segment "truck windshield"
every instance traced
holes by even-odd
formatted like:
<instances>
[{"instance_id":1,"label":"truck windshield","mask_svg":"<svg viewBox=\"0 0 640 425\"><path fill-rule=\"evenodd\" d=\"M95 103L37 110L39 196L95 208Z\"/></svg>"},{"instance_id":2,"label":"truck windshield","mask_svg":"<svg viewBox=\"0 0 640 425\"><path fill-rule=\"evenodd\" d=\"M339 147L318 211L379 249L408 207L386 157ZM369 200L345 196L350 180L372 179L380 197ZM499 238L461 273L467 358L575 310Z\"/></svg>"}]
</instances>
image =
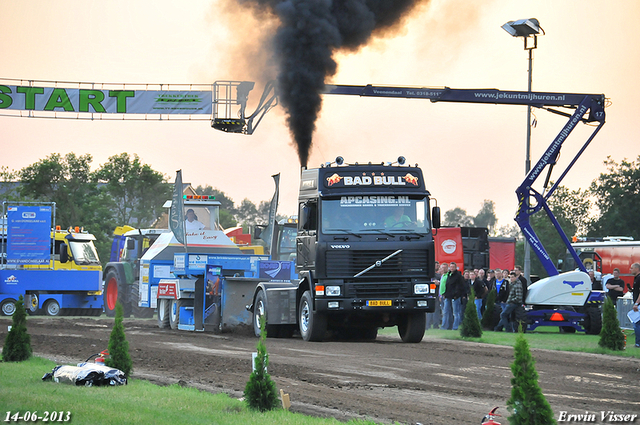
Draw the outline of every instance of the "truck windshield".
<instances>
[{"instance_id":1,"label":"truck windshield","mask_svg":"<svg viewBox=\"0 0 640 425\"><path fill-rule=\"evenodd\" d=\"M185 226L185 231L190 232L201 230L221 230L219 223L219 205L199 205L190 203L190 204L184 206Z\"/></svg>"},{"instance_id":2,"label":"truck windshield","mask_svg":"<svg viewBox=\"0 0 640 425\"><path fill-rule=\"evenodd\" d=\"M94 245L92 241L69 241L69 246L71 250L74 260L78 265L99 265L100 263L98 255Z\"/></svg>"},{"instance_id":3,"label":"truck windshield","mask_svg":"<svg viewBox=\"0 0 640 425\"><path fill-rule=\"evenodd\" d=\"M369 195L367 196L346 196L336 199L323 199L321 203L322 231L325 234L365 233L369 232L399 234L410 232L422 234L428 233L431 229L428 212L428 199L424 197L394 196L386 195Z\"/></svg>"}]
</instances>

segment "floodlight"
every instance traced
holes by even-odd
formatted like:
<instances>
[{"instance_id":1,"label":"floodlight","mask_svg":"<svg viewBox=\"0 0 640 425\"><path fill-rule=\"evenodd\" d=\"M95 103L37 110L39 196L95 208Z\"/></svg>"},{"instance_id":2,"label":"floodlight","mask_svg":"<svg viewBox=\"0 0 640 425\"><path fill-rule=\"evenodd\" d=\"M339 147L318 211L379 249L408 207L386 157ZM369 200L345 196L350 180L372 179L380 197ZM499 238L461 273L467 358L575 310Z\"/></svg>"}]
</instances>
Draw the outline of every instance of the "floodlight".
<instances>
[{"instance_id":1,"label":"floodlight","mask_svg":"<svg viewBox=\"0 0 640 425\"><path fill-rule=\"evenodd\" d=\"M532 35L537 35L539 34L542 29L541 28L538 20L534 18L524 19L514 21L510 21L505 24L501 27L511 35L515 37L528 37Z\"/></svg>"}]
</instances>

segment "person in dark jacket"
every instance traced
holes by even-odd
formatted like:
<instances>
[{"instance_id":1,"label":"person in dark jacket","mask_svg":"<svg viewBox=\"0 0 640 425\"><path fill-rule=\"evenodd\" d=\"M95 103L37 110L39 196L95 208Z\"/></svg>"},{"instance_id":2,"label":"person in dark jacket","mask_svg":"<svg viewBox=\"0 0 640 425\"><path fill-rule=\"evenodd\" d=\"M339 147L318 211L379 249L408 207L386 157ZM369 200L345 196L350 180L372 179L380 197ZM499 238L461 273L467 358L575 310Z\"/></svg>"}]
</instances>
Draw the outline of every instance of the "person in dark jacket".
<instances>
[{"instance_id":1,"label":"person in dark jacket","mask_svg":"<svg viewBox=\"0 0 640 425\"><path fill-rule=\"evenodd\" d=\"M506 307L506 303L508 298L509 291L508 271L496 270L496 278L495 287L497 292L496 303L500 305L502 308Z\"/></svg>"},{"instance_id":2,"label":"person in dark jacket","mask_svg":"<svg viewBox=\"0 0 640 425\"><path fill-rule=\"evenodd\" d=\"M515 271L509 274L510 282L510 290L507 305L502 311L500 315L500 320L494 329L494 331L502 331L503 327L509 332L513 332L517 331L514 326L514 321L511 320L511 316L514 311L523 304L524 300L523 295L522 284Z\"/></svg>"},{"instance_id":3,"label":"person in dark jacket","mask_svg":"<svg viewBox=\"0 0 640 425\"><path fill-rule=\"evenodd\" d=\"M522 283L523 297L523 303L526 302L526 298L528 289L528 282L524 275L522 266L518 265L516 265L514 269L515 272L517 277L520 281ZM509 279L509 277L505 275L505 279Z\"/></svg>"},{"instance_id":4,"label":"person in dark jacket","mask_svg":"<svg viewBox=\"0 0 640 425\"><path fill-rule=\"evenodd\" d=\"M607 293L612 302L616 307L617 299L623 295L624 291L625 282L619 277L620 273L619 268L614 268L612 273L613 277L607 280L605 285L608 291Z\"/></svg>"},{"instance_id":5,"label":"person in dark jacket","mask_svg":"<svg viewBox=\"0 0 640 425\"><path fill-rule=\"evenodd\" d=\"M455 262L451 262L449 268L449 274L446 281L445 300L451 300L451 304L452 306L454 319L452 327L453 330L457 330L462 321L462 300L466 295L465 284L463 276L457 268L457 264Z\"/></svg>"},{"instance_id":6,"label":"person in dark jacket","mask_svg":"<svg viewBox=\"0 0 640 425\"><path fill-rule=\"evenodd\" d=\"M478 275L473 281L472 285L473 287L475 298L475 303L479 321L482 319L482 309L483 301L487 293L487 286L484 280ZM471 277L475 274L471 273Z\"/></svg>"}]
</instances>

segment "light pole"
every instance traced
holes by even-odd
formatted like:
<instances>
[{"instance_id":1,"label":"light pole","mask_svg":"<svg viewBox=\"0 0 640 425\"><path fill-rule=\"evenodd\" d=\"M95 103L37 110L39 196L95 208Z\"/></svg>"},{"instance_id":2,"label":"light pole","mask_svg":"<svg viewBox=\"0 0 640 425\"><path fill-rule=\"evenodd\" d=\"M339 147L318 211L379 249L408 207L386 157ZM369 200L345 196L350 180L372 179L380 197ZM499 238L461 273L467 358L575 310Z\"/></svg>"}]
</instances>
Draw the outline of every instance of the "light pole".
<instances>
[{"instance_id":1,"label":"light pole","mask_svg":"<svg viewBox=\"0 0 640 425\"><path fill-rule=\"evenodd\" d=\"M532 69L533 49L537 48L537 36L541 30L544 35L544 30L540 27L538 19L533 18L507 22L501 27L514 37L522 37L524 41L524 49L528 51L528 92L532 91ZM527 125L525 157L525 175L528 175L531 167L530 149L531 139L531 105L527 105ZM531 283L530 276L530 245L525 237L524 244L525 251L524 254L524 275L528 282Z\"/></svg>"}]
</instances>

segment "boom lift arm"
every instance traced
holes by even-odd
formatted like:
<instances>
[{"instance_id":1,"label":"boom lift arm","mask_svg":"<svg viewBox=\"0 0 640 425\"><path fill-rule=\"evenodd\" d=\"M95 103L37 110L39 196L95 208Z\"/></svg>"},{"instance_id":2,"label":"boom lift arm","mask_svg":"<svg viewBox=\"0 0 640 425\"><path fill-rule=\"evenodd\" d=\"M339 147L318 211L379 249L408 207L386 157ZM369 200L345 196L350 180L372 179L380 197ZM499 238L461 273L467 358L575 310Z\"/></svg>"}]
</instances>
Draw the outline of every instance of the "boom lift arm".
<instances>
[{"instance_id":1,"label":"boom lift arm","mask_svg":"<svg viewBox=\"0 0 640 425\"><path fill-rule=\"evenodd\" d=\"M581 271L586 272L585 268L547 203L563 179L605 123L605 96L601 94L585 94L563 93L504 91L492 89L413 88L409 87L326 85L325 94L334 94L379 97L428 99L434 102L450 102L496 104L529 105L549 111L569 118L568 121L526 177L523 182L516 190L519 204L515 219L549 276L554 276L559 274L553 262L532 227L530 221L531 216L543 208ZM546 190L554 166L559 156L560 148L579 122L588 123L598 123L587 140L551 188ZM547 166L548 170L543 193L536 191L532 186ZM574 113L559 110L554 108L567 108Z\"/></svg>"},{"instance_id":2,"label":"boom lift arm","mask_svg":"<svg viewBox=\"0 0 640 425\"><path fill-rule=\"evenodd\" d=\"M324 94L349 95L372 97L427 99L433 102L448 102L517 105L528 105L567 117L568 121L521 184L516 191L519 203L515 219L549 276L554 276L559 274L553 262L530 224L530 217L541 209L545 211L572 256L582 271L586 271L578 256L547 203L567 173L584 151L605 123L605 95L599 94L560 93L551 92L505 91L494 89L466 89L411 87L336 85L326 85ZM228 132L252 134L266 112L277 105L277 91L274 81L267 84L259 104L254 113L247 117L245 111L249 91L253 89L253 83L237 81L217 81L214 90L214 118L212 124L214 128ZM556 163L562 145L579 122L588 123L598 123L587 140L551 188L546 190L553 168ZM531 187L547 166L548 170L542 194ZM570 111L564 111L556 108L564 108Z\"/></svg>"}]
</instances>

